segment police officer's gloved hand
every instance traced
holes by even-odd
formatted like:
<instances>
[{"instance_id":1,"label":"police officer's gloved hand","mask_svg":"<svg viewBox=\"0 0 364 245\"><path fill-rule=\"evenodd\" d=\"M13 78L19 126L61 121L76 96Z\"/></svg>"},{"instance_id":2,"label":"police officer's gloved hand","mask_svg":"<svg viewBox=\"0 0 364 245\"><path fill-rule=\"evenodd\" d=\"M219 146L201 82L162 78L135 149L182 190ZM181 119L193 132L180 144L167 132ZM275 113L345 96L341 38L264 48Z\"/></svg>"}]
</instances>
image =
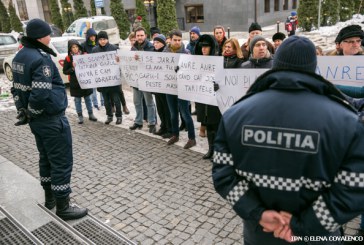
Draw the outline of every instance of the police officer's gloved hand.
<instances>
[{"instance_id":1,"label":"police officer's gloved hand","mask_svg":"<svg viewBox=\"0 0 364 245\"><path fill-rule=\"evenodd\" d=\"M217 84L214 80L213 82L213 86L215 93L218 89L219 91L219 84Z\"/></svg>"},{"instance_id":2,"label":"police officer's gloved hand","mask_svg":"<svg viewBox=\"0 0 364 245\"><path fill-rule=\"evenodd\" d=\"M27 109L23 108L21 108L18 112L18 114L16 118L19 120L13 125L18 126L27 124L30 120L30 117Z\"/></svg>"},{"instance_id":3,"label":"police officer's gloved hand","mask_svg":"<svg viewBox=\"0 0 364 245\"><path fill-rule=\"evenodd\" d=\"M175 69L176 74L179 70L179 66L176 66Z\"/></svg>"}]
</instances>

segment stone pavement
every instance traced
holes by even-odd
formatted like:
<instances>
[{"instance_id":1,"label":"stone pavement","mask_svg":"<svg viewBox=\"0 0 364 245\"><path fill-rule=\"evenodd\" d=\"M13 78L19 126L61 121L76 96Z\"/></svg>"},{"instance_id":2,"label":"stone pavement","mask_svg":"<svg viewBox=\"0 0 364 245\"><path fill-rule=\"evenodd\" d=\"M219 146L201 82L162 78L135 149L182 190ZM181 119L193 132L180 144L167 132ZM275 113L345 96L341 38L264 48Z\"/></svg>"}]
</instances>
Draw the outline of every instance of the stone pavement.
<instances>
[{"instance_id":1,"label":"stone pavement","mask_svg":"<svg viewBox=\"0 0 364 245\"><path fill-rule=\"evenodd\" d=\"M224 200L217 195L213 188L211 178L211 162L201 160L202 154L191 150L185 150L178 145L166 146L165 141L115 126L106 126L101 122L94 123L87 120L83 125L78 125L75 114L68 114L73 133L74 167L72 178L72 199L78 204L89 209L92 214L129 238L141 244L242 244L242 220L234 214ZM0 154L38 179L38 156L33 135L31 133L28 126L14 127L16 113L12 110L1 112L0 127L1 131Z\"/></svg>"}]
</instances>

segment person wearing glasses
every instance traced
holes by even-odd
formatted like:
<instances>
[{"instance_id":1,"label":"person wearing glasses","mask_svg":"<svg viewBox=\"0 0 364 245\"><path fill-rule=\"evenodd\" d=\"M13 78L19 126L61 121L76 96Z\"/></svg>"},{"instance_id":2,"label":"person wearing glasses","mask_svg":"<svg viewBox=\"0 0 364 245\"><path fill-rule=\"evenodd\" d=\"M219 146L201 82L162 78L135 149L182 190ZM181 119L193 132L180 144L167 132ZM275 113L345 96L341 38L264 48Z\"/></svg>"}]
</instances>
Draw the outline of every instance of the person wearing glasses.
<instances>
[{"instance_id":1,"label":"person wearing glasses","mask_svg":"<svg viewBox=\"0 0 364 245\"><path fill-rule=\"evenodd\" d=\"M360 25L351 25L341 29L336 39L340 45L341 51L339 55L349 56L347 55L364 55L363 48L361 44L364 37L364 33ZM357 87L341 85L336 85L337 88L347 95L354 98L364 98L364 87Z\"/></svg>"}]
</instances>

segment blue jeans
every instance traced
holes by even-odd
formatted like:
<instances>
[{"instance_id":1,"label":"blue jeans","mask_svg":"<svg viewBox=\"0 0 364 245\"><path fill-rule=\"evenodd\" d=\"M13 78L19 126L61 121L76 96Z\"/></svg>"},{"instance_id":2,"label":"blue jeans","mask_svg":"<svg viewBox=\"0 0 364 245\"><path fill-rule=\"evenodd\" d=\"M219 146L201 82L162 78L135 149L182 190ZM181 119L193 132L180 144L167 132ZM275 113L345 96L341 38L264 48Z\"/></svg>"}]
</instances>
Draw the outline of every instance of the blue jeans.
<instances>
[{"instance_id":1,"label":"blue jeans","mask_svg":"<svg viewBox=\"0 0 364 245\"><path fill-rule=\"evenodd\" d=\"M95 87L93 90L92 96L91 94L92 98L92 103L94 107L98 107L98 106L97 91Z\"/></svg>"},{"instance_id":2,"label":"blue jeans","mask_svg":"<svg viewBox=\"0 0 364 245\"><path fill-rule=\"evenodd\" d=\"M155 125L156 123L156 110L155 105L152 94L149 92L140 91L139 89L135 88L133 88L133 100L136 111L136 117L134 123L139 125L143 125L143 97L145 98L146 106L147 106L148 122L149 125Z\"/></svg>"},{"instance_id":3,"label":"blue jeans","mask_svg":"<svg viewBox=\"0 0 364 245\"><path fill-rule=\"evenodd\" d=\"M185 122L188 132L188 138L194 140L195 138L195 134L194 125L189 108L189 106L190 102L185 100L179 99L178 99L177 95L172 95L166 94L169 111L170 111L172 128L172 134L178 136L179 136L179 113L177 112L180 112L182 117Z\"/></svg>"},{"instance_id":4,"label":"blue jeans","mask_svg":"<svg viewBox=\"0 0 364 245\"><path fill-rule=\"evenodd\" d=\"M362 214L361 217L360 229L363 230L364 230L364 214Z\"/></svg>"},{"instance_id":5,"label":"blue jeans","mask_svg":"<svg viewBox=\"0 0 364 245\"><path fill-rule=\"evenodd\" d=\"M74 97L75 106L77 114L78 113L82 113L82 106L81 101L82 103L82 97ZM93 95L91 95L83 97L85 101L86 107L89 115L90 114L92 113L92 107L91 96Z\"/></svg>"}]
</instances>

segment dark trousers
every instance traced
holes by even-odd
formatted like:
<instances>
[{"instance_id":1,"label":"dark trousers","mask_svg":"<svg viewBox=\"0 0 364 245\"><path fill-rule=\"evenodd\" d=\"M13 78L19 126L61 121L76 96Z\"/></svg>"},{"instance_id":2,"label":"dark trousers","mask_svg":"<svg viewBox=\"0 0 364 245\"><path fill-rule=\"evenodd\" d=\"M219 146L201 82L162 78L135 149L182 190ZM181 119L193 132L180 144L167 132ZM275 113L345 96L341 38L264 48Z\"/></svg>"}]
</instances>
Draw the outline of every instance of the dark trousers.
<instances>
[{"instance_id":1,"label":"dark trousers","mask_svg":"<svg viewBox=\"0 0 364 245\"><path fill-rule=\"evenodd\" d=\"M160 127L163 132L167 132L171 133L171 119L167 101L166 96L166 94L159 93L155 93L155 96L157 111L161 121Z\"/></svg>"},{"instance_id":2,"label":"dark trousers","mask_svg":"<svg viewBox=\"0 0 364 245\"><path fill-rule=\"evenodd\" d=\"M115 113L116 117L122 117L121 104L119 96L119 91L115 89L116 90L107 89L109 90L104 90L103 89L102 94L104 98L104 103L106 111L106 115L109 117L113 117L112 106L112 102L114 103L115 107Z\"/></svg>"},{"instance_id":3,"label":"dark trousers","mask_svg":"<svg viewBox=\"0 0 364 245\"><path fill-rule=\"evenodd\" d=\"M72 142L72 138L70 126L66 117L63 113L62 115L49 117L45 116L32 120L29 124L31 130L35 137L36 143L39 153L39 168L41 184L43 187L50 186L56 198L63 198L68 197L71 192L70 182L73 163Z\"/></svg>"},{"instance_id":4,"label":"dark trousers","mask_svg":"<svg viewBox=\"0 0 364 245\"><path fill-rule=\"evenodd\" d=\"M126 106L126 102L124 94L122 88L121 84L120 87L119 98L122 105L122 106Z\"/></svg>"}]
</instances>

